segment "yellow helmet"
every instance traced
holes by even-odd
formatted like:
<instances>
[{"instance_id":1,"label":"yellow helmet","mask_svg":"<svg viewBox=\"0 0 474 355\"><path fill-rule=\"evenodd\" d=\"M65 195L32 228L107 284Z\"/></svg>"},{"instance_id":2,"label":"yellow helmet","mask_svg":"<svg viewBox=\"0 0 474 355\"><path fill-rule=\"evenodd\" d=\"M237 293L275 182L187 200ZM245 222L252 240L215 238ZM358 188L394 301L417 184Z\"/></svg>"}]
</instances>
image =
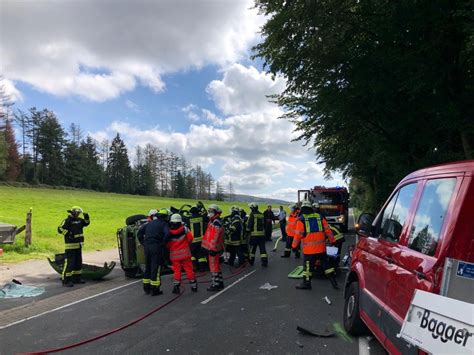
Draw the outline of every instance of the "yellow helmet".
<instances>
[{"instance_id":1,"label":"yellow helmet","mask_svg":"<svg viewBox=\"0 0 474 355\"><path fill-rule=\"evenodd\" d=\"M75 213L79 214L83 213L83 209L81 207L77 206L72 206L70 210L67 210L68 213Z\"/></svg>"}]
</instances>

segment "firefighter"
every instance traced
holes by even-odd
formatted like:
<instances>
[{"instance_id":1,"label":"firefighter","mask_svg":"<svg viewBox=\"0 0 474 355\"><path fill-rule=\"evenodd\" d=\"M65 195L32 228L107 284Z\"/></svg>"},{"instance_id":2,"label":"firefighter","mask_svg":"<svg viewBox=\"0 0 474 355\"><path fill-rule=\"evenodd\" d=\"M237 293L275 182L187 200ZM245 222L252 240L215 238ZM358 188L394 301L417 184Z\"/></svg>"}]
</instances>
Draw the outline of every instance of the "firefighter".
<instances>
[{"instance_id":1,"label":"firefighter","mask_svg":"<svg viewBox=\"0 0 474 355\"><path fill-rule=\"evenodd\" d=\"M243 222L240 216L240 209L236 206L232 206L230 209L230 216L227 217L226 231L227 237L225 241L226 251L229 252L229 257L228 262L230 266L235 266L235 257L238 256L238 266L242 266L245 261L245 257L241 246L243 238L244 232L243 226Z\"/></svg>"},{"instance_id":2,"label":"firefighter","mask_svg":"<svg viewBox=\"0 0 474 355\"><path fill-rule=\"evenodd\" d=\"M304 278L302 283L296 286L297 289L311 289L311 278L316 261L319 259L326 275L335 289L339 288L335 276L335 271L334 267L329 267L326 252L326 237L333 244L336 242L328 223L320 214L314 212L312 205L309 201L303 201L300 214L297 220L292 247L295 248L301 243L304 256Z\"/></svg>"},{"instance_id":3,"label":"firefighter","mask_svg":"<svg viewBox=\"0 0 474 355\"><path fill-rule=\"evenodd\" d=\"M243 232L241 244L241 249L243 254L245 258L245 260L249 261L249 250L248 239L247 227L248 217L244 209L240 208L239 210L242 223Z\"/></svg>"},{"instance_id":4,"label":"firefighter","mask_svg":"<svg viewBox=\"0 0 474 355\"><path fill-rule=\"evenodd\" d=\"M190 216L188 219L188 225L190 229L193 236L193 240L191 244L191 252L192 256L191 259L195 270L200 271L207 271L207 262L206 255L205 251L201 248L202 239L205 229L207 225L207 216L204 217L198 208L199 207L192 207L190 210Z\"/></svg>"},{"instance_id":5,"label":"firefighter","mask_svg":"<svg viewBox=\"0 0 474 355\"><path fill-rule=\"evenodd\" d=\"M250 234L250 239L249 244L251 248L250 253L250 259L249 261L250 265L254 265L255 257L257 248L259 248L261 261L261 265L264 267L268 267L268 257L265 246L264 221L264 217L262 213L258 210L258 205L253 202L249 204L251 210L247 224L247 230Z\"/></svg>"},{"instance_id":6,"label":"firefighter","mask_svg":"<svg viewBox=\"0 0 474 355\"><path fill-rule=\"evenodd\" d=\"M61 224L58 228L58 232L64 236L65 246L65 260L62 273L62 284L66 287L72 287L76 284L82 284L86 282L81 278L82 266L82 246L84 241L83 228L89 225L90 221L88 213L84 212L80 206L74 206L68 211L69 215ZM82 213L84 218L79 217Z\"/></svg>"},{"instance_id":7,"label":"firefighter","mask_svg":"<svg viewBox=\"0 0 474 355\"><path fill-rule=\"evenodd\" d=\"M156 212L154 211L150 211L151 216L151 221L138 231L137 236L143 243L145 255L145 270L143 278L143 288L145 293L154 296L160 295L163 293L160 289L161 284L161 280L160 276L161 268L164 262L164 253L166 248L166 244L170 235L167 219L168 219L168 211L165 207Z\"/></svg>"},{"instance_id":8,"label":"firefighter","mask_svg":"<svg viewBox=\"0 0 474 355\"><path fill-rule=\"evenodd\" d=\"M285 258L289 258L291 254L293 240L294 238L296 224L299 212L299 209L296 204L290 204L289 206L290 210L290 214L288 218L288 222L286 226L287 239L284 254L280 257ZM299 245L294 251L296 260L300 258L300 249Z\"/></svg>"},{"instance_id":9,"label":"firefighter","mask_svg":"<svg viewBox=\"0 0 474 355\"><path fill-rule=\"evenodd\" d=\"M193 235L189 229L183 224L181 215L177 214L173 214L170 219L170 237L167 245L169 252L173 270L174 272L173 289L172 293L176 294L180 294L181 276L181 269L183 268L186 273L186 276L191 285L191 289L193 292L197 292L197 283L191 259L191 253L189 245L193 240Z\"/></svg>"},{"instance_id":10,"label":"firefighter","mask_svg":"<svg viewBox=\"0 0 474 355\"><path fill-rule=\"evenodd\" d=\"M273 224L275 220L275 217L272 210L272 206L268 205L266 210L263 212L264 220L265 241L271 241L273 228Z\"/></svg>"},{"instance_id":11,"label":"firefighter","mask_svg":"<svg viewBox=\"0 0 474 355\"><path fill-rule=\"evenodd\" d=\"M223 230L221 218L220 218L222 211L216 204L211 204L208 208L208 213L209 223L203 237L202 244L202 248L208 251L209 268L211 273L211 285L206 289L209 291L218 291L224 288L223 276L220 267L220 257L223 253L224 248L223 235Z\"/></svg>"}]
</instances>

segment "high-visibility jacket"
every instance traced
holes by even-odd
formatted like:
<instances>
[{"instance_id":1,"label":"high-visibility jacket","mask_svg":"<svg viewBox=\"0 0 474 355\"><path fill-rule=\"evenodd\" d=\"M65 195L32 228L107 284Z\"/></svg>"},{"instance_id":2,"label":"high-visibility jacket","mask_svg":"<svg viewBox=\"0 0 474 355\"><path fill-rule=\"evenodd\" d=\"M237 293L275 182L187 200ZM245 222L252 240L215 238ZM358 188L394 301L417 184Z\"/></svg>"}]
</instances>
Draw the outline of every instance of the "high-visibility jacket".
<instances>
[{"instance_id":1,"label":"high-visibility jacket","mask_svg":"<svg viewBox=\"0 0 474 355\"><path fill-rule=\"evenodd\" d=\"M288 218L288 221L286 226L286 230L287 236L292 237L294 237L298 213L296 212L291 212Z\"/></svg>"},{"instance_id":2,"label":"high-visibility jacket","mask_svg":"<svg viewBox=\"0 0 474 355\"><path fill-rule=\"evenodd\" d=\"M210 251L218 252L222 251L224 246L223 243L223 233L222 222L218 216L210 221L204 234L202 242L201 247Z\"/></svg>"},{"instance_id":3,"label":"high-visibility jacket","mask_svg":"<svg viewBox=\"0 0 474 355\"><path fill-rule=\"evenodd\" d=\"M309 214L303 214L299 216L296 225L294 239L292 244L292 248L296 248L299 244L301 242L303 254L318 254L326 252L326 239L327 237L332 244L336 242L329 225L326 220L317 213L313 213Z\"/></svg>"},{"instance_id":4,"label":"high-visibility jacket","mask_svg":"<svg viewBox=\"0 0 474 355\"><path fill-rule=\"evenodd\" d=\"M170 229L170 238L167 244L169 251L171 261L178 261L192 258L191 257L191 253L189 245L193 241L193 236L191 232L186 226L181 226L176 229Z\"/></svg>"},{"instance_id":5,"label":"high-visibility jacket","mask_svg":"<svg viewBox=\"0 0 474 355\"><path fill-rule=\"evenodd\" d=\"M80 249L81 245L84 241L83 228L90 224L89 215L86 213L84 213L84 218L75 217L69 216L63 220L61 224L58 228L58 232L64 236L65 245L65 249Z\"/></svg>"},{"instance_id":6,"label":"high-visibility jacket","mask_svg":"<svg viewBox=\"0 0 474 355\"><path fill-rule=\"evenodd\" d=\"M241 218L238 213L228 216L229 220L227 230L227 234L228 236L225 241L225 245L240 246L243 239L244 230L243 229L243 222Z\"/></svg>"},{"instance_id":7,"label":"high-visibility jacket","mask_svg":"<svg viewBox=\"0 0 474 355\"><path fill-rule=\"evenodd\" d=\"M256 212L252 211L249 216L249 218L247 224L247 231L250 232L250 236L253 237L261 237L265 235L264 228L264 216L261 212L257 211Z\"/></svg>"},{"instance_id":8,"label":"high-visibility jacket","mask_svg":"<svg viewBox=\"0 0 474 355\"><path fill-rule=\"evenodd\" d=\"M204 231L204 218L199 215L195 215L197 216L193 216L189 217L189 227L193 237L192 243L197 243L202 242Z\"/></svg>"},{"instance_id":9,"label":"high-visibility jacket","mask_svg":"<svg viewBox=\"0 0 474 355\"><path fill-rule=\"evenodd\" d=\"M334 226L330 225L330 228L337 243L338 242L340 241L343 242L345 241L344 235L339 229Z\"/></svg>"}]
</instances>

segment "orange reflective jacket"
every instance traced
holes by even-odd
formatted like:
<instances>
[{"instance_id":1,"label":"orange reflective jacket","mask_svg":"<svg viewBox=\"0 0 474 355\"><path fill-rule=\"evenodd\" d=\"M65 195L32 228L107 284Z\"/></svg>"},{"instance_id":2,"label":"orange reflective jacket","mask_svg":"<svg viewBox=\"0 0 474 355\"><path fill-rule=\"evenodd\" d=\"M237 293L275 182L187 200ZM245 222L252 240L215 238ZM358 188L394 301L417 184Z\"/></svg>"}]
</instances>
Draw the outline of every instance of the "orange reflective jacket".
<instances>
[{"instance_id":1,"label":"orange reflective jacket","mask_svg":"<svg viewBox=\"0 0 474 355\"><path fill-rule=\"evenodd\" d=\"M296 224L297 220L297 212L294 212L290 213L286 227L286 232L289 237L294 237L295 233Z\"/></svg>"},{"instance_id":2,"label":"orange reflective jacket","mask_svg":"<svg viewBox=\"0 0 474 355\"><path fill-rule=\"evenodd\" d=\"M316 213L304 214L297 219L294 238L292 248L296 248L301 241L303 254L317 254L326 252L326 236L332 244L336 242L329 225L326 220Z\"/></svg>"}]
</instances>

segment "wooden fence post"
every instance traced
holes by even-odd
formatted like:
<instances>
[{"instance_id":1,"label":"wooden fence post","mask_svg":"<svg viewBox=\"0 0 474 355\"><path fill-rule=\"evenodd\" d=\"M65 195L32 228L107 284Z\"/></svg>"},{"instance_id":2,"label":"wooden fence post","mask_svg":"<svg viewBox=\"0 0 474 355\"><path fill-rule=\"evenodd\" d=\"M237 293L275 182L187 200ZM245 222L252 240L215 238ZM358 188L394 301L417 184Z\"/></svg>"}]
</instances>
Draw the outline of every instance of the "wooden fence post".
<instances>
[{"instance_id":1,"label":"wooden fence post","mask_svg":"<svg viewBox=\"0 0 474 355\"><path fill-rule=\"evenodd\" d=\"M30 208L29 213L28 211L26 219L25 238L25 246L28 247L31 245L32 241L32 229L31 225L32 221L32 208Z\"/></svg>"}]
</instances>

